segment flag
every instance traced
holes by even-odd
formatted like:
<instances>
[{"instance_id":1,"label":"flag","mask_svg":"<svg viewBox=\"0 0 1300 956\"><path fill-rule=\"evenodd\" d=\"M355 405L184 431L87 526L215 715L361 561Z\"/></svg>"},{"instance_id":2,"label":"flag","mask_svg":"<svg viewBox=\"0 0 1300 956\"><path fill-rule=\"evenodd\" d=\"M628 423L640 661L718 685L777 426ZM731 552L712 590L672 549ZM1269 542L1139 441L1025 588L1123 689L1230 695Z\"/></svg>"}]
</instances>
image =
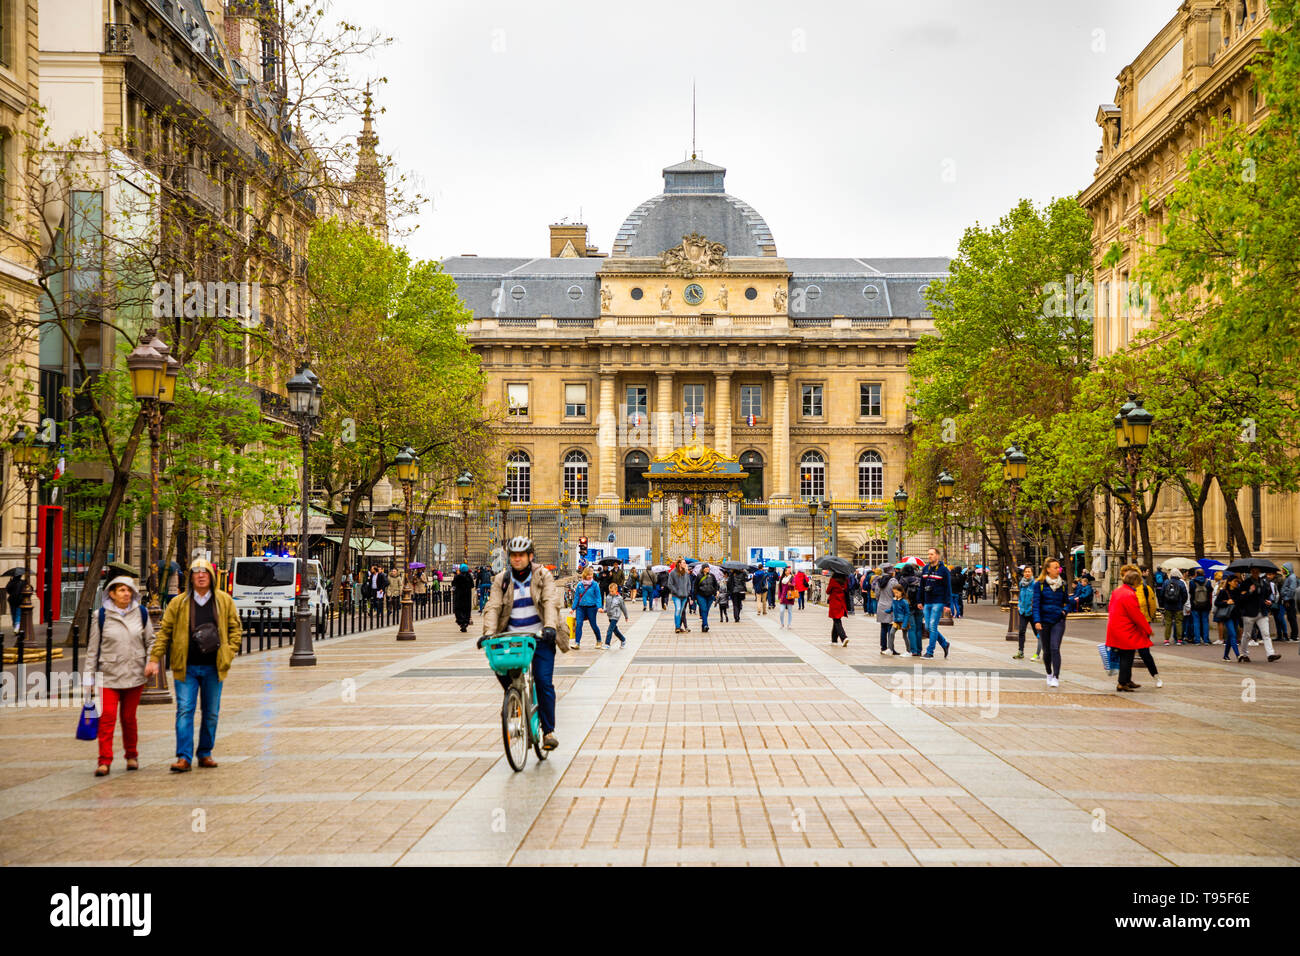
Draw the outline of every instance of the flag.
<instances>
[{"instance_id":1,"label":"flag","mask_svg":"<svg viewBox=\"0 0 1300 956\"><path fill-rule=\"evenodd\" d=\"M691 418L691 426L693 430L697 427L697 418L695 413L692 413Z\"/></svg>"},{"instance_id":2,"label":"flag","mask_svg":"<svg viewBox=\"0 0 1300 956\"><path fill-rule=\"evenodd\" d=\"M756 419L755 415L751 413L747 417L747 424L752 427L756 425Z\"/></svg>"},{"instance_id":3,"label":"flag","mask_svg":"<svg viewBox=\"0 0 1300 956\"><path fill-rule=\"evenodd\" d=\"M53 475L53 480L58 480L64 473L66 468L65 459L61 456L56 463Z\"/></svg>"}]
</instances>

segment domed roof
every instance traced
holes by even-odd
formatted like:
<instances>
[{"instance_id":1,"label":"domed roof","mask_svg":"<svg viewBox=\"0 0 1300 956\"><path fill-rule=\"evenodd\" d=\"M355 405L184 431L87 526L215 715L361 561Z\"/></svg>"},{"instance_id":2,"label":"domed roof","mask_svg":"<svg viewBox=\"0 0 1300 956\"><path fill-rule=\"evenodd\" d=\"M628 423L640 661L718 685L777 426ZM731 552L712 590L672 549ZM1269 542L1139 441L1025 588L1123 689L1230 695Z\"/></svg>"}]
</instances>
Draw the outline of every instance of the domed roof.
<instances>
[{"instance_id":1,"label":"domed roof","mask_svg":"<svg viewBox=\"0 0 1300 956\"><path fill-rule=\"evenodd\" d=\"M696 233L725 245L728 256L760 257L777 255L774 239L765 221L750 205L724 191L725 168L696 158L663 168L664 192L642 203L631 212L617 233L611 252L612 257L637 256L654 257L680 244L684 235Z\"/></svg>"}]
</instances>

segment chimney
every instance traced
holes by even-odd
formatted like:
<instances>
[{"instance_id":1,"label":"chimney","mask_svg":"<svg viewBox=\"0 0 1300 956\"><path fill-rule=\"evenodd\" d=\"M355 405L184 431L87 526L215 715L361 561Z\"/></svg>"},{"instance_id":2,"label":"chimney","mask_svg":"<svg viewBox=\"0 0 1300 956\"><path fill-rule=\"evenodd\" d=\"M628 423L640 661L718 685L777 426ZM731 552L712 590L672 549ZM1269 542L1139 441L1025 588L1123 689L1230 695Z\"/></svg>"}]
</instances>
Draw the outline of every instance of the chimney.
<instances>
[{"instance_id":1,"label":"chimney","mask_svg":"<svg viewBox=\"0 0 1300 956\"><path fill-rule=\"evenodd\" d=\"M560 258L588 257L590 249L587 242L587 226L582 223L557 223L549 225L550 235L550 258Z\"/></svg>"}]
</instances>

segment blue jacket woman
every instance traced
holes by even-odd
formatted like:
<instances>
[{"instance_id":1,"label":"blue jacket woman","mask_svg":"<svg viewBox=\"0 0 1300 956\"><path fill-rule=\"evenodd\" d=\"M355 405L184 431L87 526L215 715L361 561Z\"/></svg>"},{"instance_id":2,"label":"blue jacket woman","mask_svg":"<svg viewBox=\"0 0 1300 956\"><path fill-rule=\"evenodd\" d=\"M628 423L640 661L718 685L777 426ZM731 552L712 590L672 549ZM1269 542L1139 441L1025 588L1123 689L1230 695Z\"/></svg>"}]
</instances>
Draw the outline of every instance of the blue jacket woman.
<instances>
[{"instance_id":1,"label":"blue jacket woman","mask_svg":"<svg viewBox=\"0 0 1300 956\"><path fill-rule=\"evenodd\" d=\"M1067 594L1065 583L1060 574L1061 568L1060 562L1055 559L1049 559L1032 587L1032 612L1035 630L1042 642L1042 657L1046 671L1048 687L1058 687L1061 665L1060 650L1072 598Z\"/></svg>"},{"instance_id":2,"label":"blue jacket woman","mask_svg":"<svg viewBox=\"0 0 1300 956\"><path fill-rule=\"evenodd\" d=\"M1022 577L1019 582L1018 595L1018 610L1021 617L1029 618L1033 615L1034 601L1034 587L1036 583L1033 577L1026 578Z\"/></svg>"},{"instance_id":3,"label":"blue jacket woman","mask_svg":"<svg viewBox=\"0 0 1300 956\"><path fill-rule=\"evenodd\" d=\"M1034 581L1031 589L1031 612L1034 623L1047 626L1062 620L1068 615L1072 599L1066 592L1064 587L1051 587L1043 578ZM1021 597L1023 604L1023 588Z\"/></svg>"}]
</instances>

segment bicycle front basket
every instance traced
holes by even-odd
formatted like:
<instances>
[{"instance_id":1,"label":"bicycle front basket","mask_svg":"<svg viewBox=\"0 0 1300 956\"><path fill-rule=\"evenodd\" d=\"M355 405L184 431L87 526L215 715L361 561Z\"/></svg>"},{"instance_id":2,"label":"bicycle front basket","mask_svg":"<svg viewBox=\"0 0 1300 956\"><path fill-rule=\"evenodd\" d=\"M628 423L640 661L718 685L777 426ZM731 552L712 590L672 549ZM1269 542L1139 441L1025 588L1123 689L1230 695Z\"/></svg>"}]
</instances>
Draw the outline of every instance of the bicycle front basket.
<instances>
[{"instance_id":1,"label":"bicycle front basket","mask_svg":"<svg viewBox=\"0 0 1300 956\"><path fill-rule=\"evenodd\" d=\"M507 633L486 640L483 645L489 665L497 673L506 673L512 670L529 667L536 648L536 636L531 634L513 634Z\"/></svg>"}]
</instances>

